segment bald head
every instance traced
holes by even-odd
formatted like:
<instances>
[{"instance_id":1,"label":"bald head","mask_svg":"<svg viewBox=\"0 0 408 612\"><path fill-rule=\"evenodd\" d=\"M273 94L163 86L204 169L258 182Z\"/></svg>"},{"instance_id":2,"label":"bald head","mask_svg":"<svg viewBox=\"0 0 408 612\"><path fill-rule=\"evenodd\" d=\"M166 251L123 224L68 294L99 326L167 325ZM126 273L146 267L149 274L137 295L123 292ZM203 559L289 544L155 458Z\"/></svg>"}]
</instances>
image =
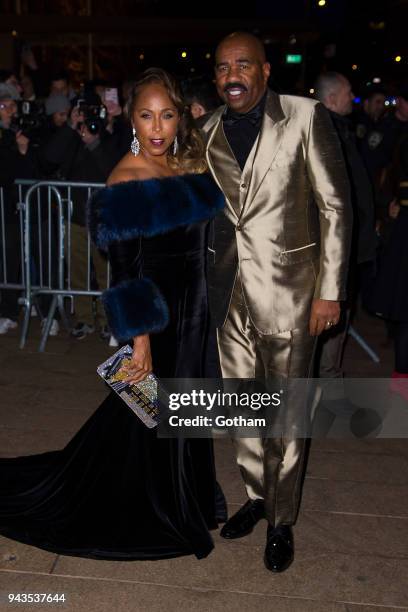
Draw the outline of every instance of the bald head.
<instances>
[{"instance_id":1,"label":"bald head","mask_svg":"<svg viewBox=\"0 0 408 612\"><path fill-rule=\"evenodd\" d=\"M230 108L239 113L245 114L257 104L265 93L270 72L270 65L266 61L265 50L263 45L259 39L251 34L240 32L236 32L227 36L221 41L216 50L216 65L215 70L217 91L219 95L227 104Z\"/></svg>"},{"instance_id":2,"label":"bald head","mask_svg":"<svg viewBox=\"0 0 408 612\"><path fill-rule=\"evenodd\" d=\"M266 61L265 47L259 38L254 35L250 33L242 32L237 31L230 34L225 37L217 46L215 55L217 55L223 46L235 46L243 44L251 48L255 56L257 56L261 64L265 63Z\"/></svg>"},{"instance_id":3,"label":"bald head","mask_svg":"<svg viewBox=\"0 0 408 612\"><path fill-rule=\"evenodd\" d=\"M352 105L354 97L350 83L344 75L336 72L328 72L320 75L317 80L315 86L315 97L325 105L328 109L341 115L349 115L352 111Z\"/></svg>"}]
</instances>

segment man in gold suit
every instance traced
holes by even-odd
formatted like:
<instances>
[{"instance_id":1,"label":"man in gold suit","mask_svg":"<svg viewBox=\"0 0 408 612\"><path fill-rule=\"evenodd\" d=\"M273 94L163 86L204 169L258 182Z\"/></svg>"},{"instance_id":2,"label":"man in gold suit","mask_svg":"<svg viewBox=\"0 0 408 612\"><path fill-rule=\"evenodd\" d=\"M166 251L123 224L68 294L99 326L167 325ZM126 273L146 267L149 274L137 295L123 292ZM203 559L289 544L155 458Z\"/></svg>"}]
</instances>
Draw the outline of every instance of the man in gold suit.
<instances>
[{"instance_id":1,"label":"man in gold suit","mask_svg":"<svg viewBox=\"0 0 408 612\"><path fill-rule=\"evenodd\" d=\"M209 247L209 293L211 312L216 326L221 369L223 378L252 379L259 377L308 378L311 372L316 337L325 329L337 324L340 314L339 301L344 300L352 220L347 177L339 143L324 105L310 99L277 94L266 87L271 70L262 44L254 35L237 32L226 37L217 47L215 73L218 93L226 104L214 112L203 127L207 145L207 158L210 170L226 197L225 213L216 219ZM267 568L276 572L285 570L293 560L293 536L291 527L296 520L306 459L306 438L282 437L235 438L234 442L237 459L249 500L223 527L220 535L231 540L248 534L262 517L268 520L267 541L264 560ZM292 394L287 401L287 409L305 410L303 397Z\"/></svg>"}]
</instances>

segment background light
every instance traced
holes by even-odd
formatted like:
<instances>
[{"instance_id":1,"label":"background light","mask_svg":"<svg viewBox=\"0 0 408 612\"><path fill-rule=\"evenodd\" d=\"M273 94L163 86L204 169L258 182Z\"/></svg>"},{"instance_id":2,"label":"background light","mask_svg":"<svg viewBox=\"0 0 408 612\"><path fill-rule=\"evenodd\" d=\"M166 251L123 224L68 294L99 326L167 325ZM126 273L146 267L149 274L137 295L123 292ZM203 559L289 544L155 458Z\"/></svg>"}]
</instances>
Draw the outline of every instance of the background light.
<instances>
[{"instance_id":1,"label":"background light","mask_svg":"<svg viewBox=\"0 0 408 612\"><path fill-rule=\"evenodd\" d=\"M206 59L210 59L211 58L211 54L210 53L206 53L205 57Z\"/></svg>"},{"instance_id":2,"label":"background light","mask_svg":"<svg viewBox=\"0 0 408 612\"><path fill-rule=\"evenodd\" d=\"M315 89L313 88L312 87L309 91L310 94L314 94L315 93Z\"/></svg>"},{"instance_id":3,"label":"background light","mask_svg":"<svg viewBox=\"0 0 408 612\"><path fill-rule=\"evenodd\" d=\"M385 29L386 25L384 21L376 22L373 21L369 23L369 27L374 30L381 30Z\"/></svg>"},{"instance_id":4,"label":"background light","mask_svg":"<svg viewBox=\"0 0 408 612\"><path fill-rule=\"evenodd\" d=\"M320 7L324 7L326 4L326 0L319 0L318 2L318 6Z\"/></svg>"},{"instance_id":5,"label":"background light","mask_svg":"<svg viewBox=\"0 0 408 612\"><path fill-rule=\"evenodd\" d=\"M374 77L373 80L374 83L381 83L381 78L377 77Z\"/></svg>"},{"instance_id":6,"label":"background light","mask_svg":"<svg viewBox=\"0 0 408 612\"><path fill-rule=\"evenodd\" d=\"M358 65L357 64L353 64L352 66L352 70L354 71L358 69Z\"/></svg>"},{"instance_id":7,"label":"background light","mask_svg":"<svg viewBox=\"0 0 408 612\"><path fill-rule=\"evenodd\" d=\"M181 56L183 59L187 58L187 52L185 51L184 50L181 54Z\"/></svg>"},{"instance_id":8,"label":"background light","mask_svg":"<svg viewBox=\"0 0 408 612\"><path fill-rule=\"evenodd\" d=\"M286 63L289 64L299 64L301 63L303 58L301 54L286 54Z\"/></svg>"},{"instance_id":9,"label":"background light","mask_svg":"<svg viewBox=\"0 0 408 612\"><path fill-rule=\"evenodd\" d=\"M353 100L354 103L359 104L361 103L361 98L359 97L355 97Z\"/></svg>"},{"instance_id":10,"label":"background light","mask_svg":"<svg viewBox=\"0 0 408 612\"><path fill-rule=\"evenodd\" d=\"M398 63L399 62L401 62L402 58L400 55L397 55L394 59L394 61Z\"/></svg>"},{"instance_id":11,"label":"background light","mask_svg":"<svg viewBox=\"0 0 408 612\"><path fill-rule=\"evenodd\" d=\"M144 60L145 58L144 54L142 52L139 56L140 61L141 60Z\"/></svg>"}]
</instances>

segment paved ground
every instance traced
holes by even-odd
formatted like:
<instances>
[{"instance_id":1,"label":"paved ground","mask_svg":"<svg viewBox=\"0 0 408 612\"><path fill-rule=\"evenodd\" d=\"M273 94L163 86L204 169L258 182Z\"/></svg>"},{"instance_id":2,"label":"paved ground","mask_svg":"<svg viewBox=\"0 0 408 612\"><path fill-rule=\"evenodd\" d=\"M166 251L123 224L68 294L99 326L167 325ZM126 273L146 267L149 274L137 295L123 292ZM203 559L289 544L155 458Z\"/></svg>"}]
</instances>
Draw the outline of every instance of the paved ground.
<instances>
[{"instance_id":1,"label":"paved ground","mask_svg":"<svg viewBox=\"0 0 408 612\"><path fill-rule=\"evenodd\" d=\"M295 529L296 561L285 574L274 575L265 570L262 561L266 523L259 524L253 534L239 541L225 542L215 533L215 550L206 560L198 561L192 557L157 562L109 562L58 556L0 537L0 609L86 611L217 611L338 612L408 610L408 446L405 439L327 440L313 441L300 517ZM25 351L18 350L16 334L0 338L0 455L7 456L36 453L62 447L95 409L106 393L95 373L95 368L110 351L97 337L74 343L63 335L49 341L45 355L36 353L36 324ZM385 337L383 323L360 316L355 324L382 356L381 364L372 364L353 339L349 341L346 353L346 368L356 376L389 376L392 363L391 348L382 346ZM227 439L216 441L218 476L228 498L230 514L246 499ZM66 604L8 605L7 593L66 593Z\"/></svg>"}]
</instances>

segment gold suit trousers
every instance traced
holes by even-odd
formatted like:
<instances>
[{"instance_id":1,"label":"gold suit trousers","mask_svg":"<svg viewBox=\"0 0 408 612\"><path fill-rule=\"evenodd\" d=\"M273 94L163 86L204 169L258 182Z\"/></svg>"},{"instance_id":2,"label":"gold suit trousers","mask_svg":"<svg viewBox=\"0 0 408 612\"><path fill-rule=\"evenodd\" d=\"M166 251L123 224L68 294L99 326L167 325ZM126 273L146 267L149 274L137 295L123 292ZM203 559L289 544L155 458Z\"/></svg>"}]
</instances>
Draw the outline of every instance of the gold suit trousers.
<instances>
[{"instance_id":1,"label":"gold suit trousers","mask_svg":"<svg viewBox=\"0 0 408 612\"><path fill-rule=\"evenodd\" d=\"M304 329L296 329L272 335L264 335L257 331L250 320L244 298L238 273L226 322L217 332L222 374L223 378L245 378L252 379L257 377L308 378L311 374L315 344L315 338L309 335L307 324ZM235 438L233 441L239 466L249 499L264 499L266 516L270 524L275 525L281 524L292 525L296 520L300 501L303 478L307 455L308 439L303 437L289 439L282 435L280 438ZM286 406L292 410L297 401L296 411L304 411L305 415L308 409L307 402L302 394L293 394Z\"/></svg>"}]
</instances>

